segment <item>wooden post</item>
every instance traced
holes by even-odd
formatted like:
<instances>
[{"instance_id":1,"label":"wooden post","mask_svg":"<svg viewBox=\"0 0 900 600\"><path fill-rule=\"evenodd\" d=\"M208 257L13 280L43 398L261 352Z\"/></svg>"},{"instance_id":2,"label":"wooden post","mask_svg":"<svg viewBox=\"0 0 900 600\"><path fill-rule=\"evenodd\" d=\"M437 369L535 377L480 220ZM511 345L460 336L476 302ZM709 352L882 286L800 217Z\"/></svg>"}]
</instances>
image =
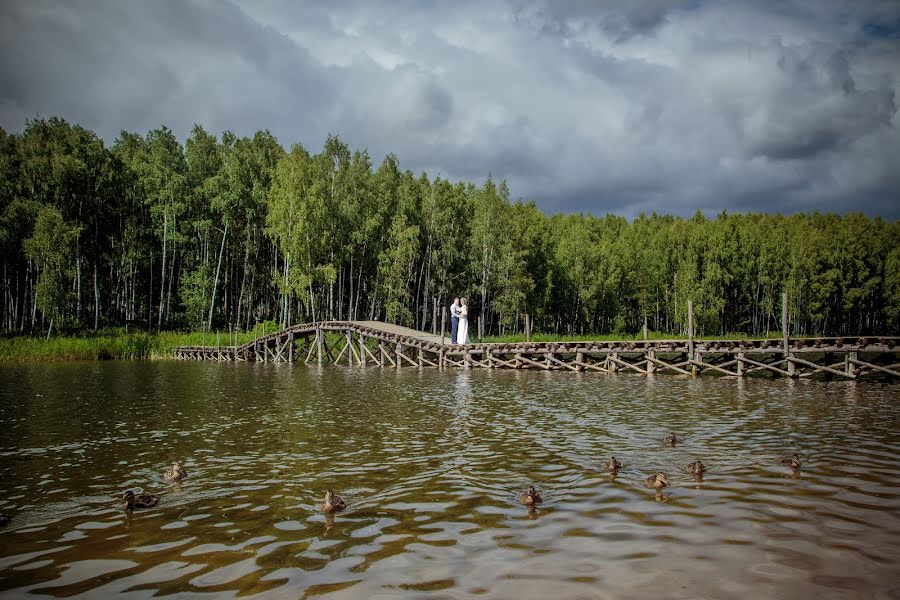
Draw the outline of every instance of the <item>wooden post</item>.
<instances>
[{"instance_id":1,"label":"wooden post","mask_svg":"<svg viewBox=\"0 0 900 600\"><path fill-rule=\"evenodd\" d=\"M692 300L688 300L688 358L691 362L697 360L697 357L695 353L695 345L694 338L695 334L694 325L693 304ZM694 364L691 364L691 370L692 374L697 375L699 371L698 367Z\"/></svg>"},{"instance_id":2,"label":"wooden post","mask_svg":"<svg viewBox=\"0 0 900 600\"><path fill-rule=\"evenodd\" d=\"M288 359L290 363L294 363L294 336L293 332L288 334L288 342L289 346L288 347L289 352Z\"/></svg>"},{"instance_id":3,"label":"wooden post","mask_svg":"<svg viewBox=\"0 0 900 600\"><path fill-rule=\"evenodd\" d=\"M530 344L531 338L531 324L530 315L527 313L525 313L525 328L526 342Z\"/></svg>"},{"instance_id":4,"label":"wooden post","mask_svg":"<svg viewBox=\"0 0 900 600\"><path fill-rule=\"evenodd\" d=\"M433 299L432 325L432 334L436 334L437 323L438 300L436 295ZM443 315L442 318L443 320Z\"/></svg>"},{"instance_id":5,"label":"wooden post","mask_svg":"<svg viewBox=\"0 0 900 600\"><path fill-rule=\"evenodd\" d=\"M618 359L618 353L614 351L609 354L606 363L607 361L607 370L612 373L616 373L619 367L617 362L609 358Z\"/></svg>"},{"instance_id":6,"label":"wooden post","mask_svg":"<svg viewBox=\"0 0 900 600\"><path fill-rule=\"evenodd\" d=\"M688 300L688 352L690 360L695 360L694 351L694 328L693 305L692 300Z\"/></svg>"},{"instance_id":7,"label":"wooden post","mask_svg":"<svg viewBox=\"0 0 900 600\"><path fill-rule=\"evenodd\" d=\"M580 372L584 370L584 368L582 364L580 364L584 362L584 353L581 351L577 351L576 354L576 362L579 364L576 364L576 369L579 373Z\"/></svg>"},{"instance_id":8,"label":"wooden post","mask_svg":"<svg viewBox=\"0 0 900 600\"><path fill-rule=\"evenodd\" d=\"M366 366L367 364L366 348L365 339L363 335L359 333L359 340L360 362L361 366Z\"/></svg>"},{"instance_id":9,"label":"wooden post","mask_svg":"<svg viewBox=\"0 0 900 600\"><path fill-rule=\"evenodd\" d=\"M347 345L348 353L348 366L353 366L353 347L352 349L353 344L352 335L349 329L346 332Z\"/></svg>"},{"instance_id":10,"label":"wooden post","mask_svg":"<svg viewBox=\"0 0 900 600\"><path fill-rule=\"evenodd\" d=\"M858 352L854 351L849 351L845 356L845 370L848 375L852 375L854 373L856 366L852 361L858 360Z\"/></svg>"},{"instance_id":11,"label":"wooden post","mask_svg":"<svg viewBox=\"0 0 900 600\"><path fill-rule=\"evenodd\" d=\"M316 338L317 350L318 364L322 366L323 360L323 332L318 326L316 329Z\"/></svg>"},{"instance_id":12,"label":"wooden post","mask_svg":"<svg viewBox=\"0 0 900 600\"><path fill-rule=\"evenodd\" d=\"M397 342L395 346L396 362L396 369L400 369L402 365L402 360L401 356L403 347L401 343Z\"/></svg>"},{"instance_id":13,"label":"wooden post","mask_svg":"<svg viewBox=\"0 0 900 600\"><path fill-rule=\"evenodd\" d=\"M445 336L446 324L446 314L447 310L446 306L441 306L441 344L444 345L446 340L444 340Z\"/></svg>"},{"instance_id":14,"label":"wooden post","mask_svg":"<svg viewBox=\"0 0 900 600\"><path fill-rule=\"evenodd\" d=\"M736 368L737 376L741 379L744 375L744 351L739 351L737 355L737 361Z\"/></svg>"},{"instance_id":15,"label":"wooden post","mask_svg":"<svg viewBox=\"0 0 900 600\"><path fill-rule=\"evenodd\" d=\"M657 367L654 361L649 359L655 359L655 350L650 349L652 350L648 350L646 355L648 359L646 367L648 374L654 374L657 368ZM646 340L646 320L645 318L644 328L645 336Z\"/></svg>"},{"instance_id":16,"label":"wooden post","mask_svg":"<svg viewBox=\"0 0 900 600\"><path fill-rule=\"evenodd\" d=\"M786 370L792 378L795 374L795 364L788 359L793 356L790 351L789 340L788 306L788 296L786 292L783 292L782 297L782 322L783 344L784 359L786 364Z\"/></svg>"}]
</instances>

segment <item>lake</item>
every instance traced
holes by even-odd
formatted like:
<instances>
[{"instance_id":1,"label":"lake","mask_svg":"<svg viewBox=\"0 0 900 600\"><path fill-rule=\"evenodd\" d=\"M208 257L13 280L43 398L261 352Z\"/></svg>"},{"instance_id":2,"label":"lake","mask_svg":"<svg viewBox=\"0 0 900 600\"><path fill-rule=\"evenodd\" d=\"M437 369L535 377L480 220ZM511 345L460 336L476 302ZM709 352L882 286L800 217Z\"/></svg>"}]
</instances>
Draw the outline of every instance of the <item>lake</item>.
<instances>
[{"instance_id":1,"label":"lake","mask_svg":"<svg viewBox=\"0 0 900 600\"><path fill-rule=\"evenodd\" d=\"M0 596L104 598L127 591L130 599L167 595L284 598L393 598L898 597L900 590L900 386L876 382L762 380L498 371L442 371L262 364L257 363L113 362L0 366L0 510L14 517L0 532ZM126 513L120 497L128 489L161 496L157 508ZM348 509L329 519L317 509L328 487L345 497ZM518 503L518 493L532 483L541 491L544 503L532 513ZM181 484L164 483L161 472L175 460L181 461L190 476ZM642 486L645 476L665 471L671 484L659 494ZM779 459L797 451L804 464L798 473L780 464ZM700 481L683 469L698 458L710 469ZM615 477L602 469L611 454L625 465ZM674 448L662 443L670 430L680 439Z\"/></svg>"}]
</instances>

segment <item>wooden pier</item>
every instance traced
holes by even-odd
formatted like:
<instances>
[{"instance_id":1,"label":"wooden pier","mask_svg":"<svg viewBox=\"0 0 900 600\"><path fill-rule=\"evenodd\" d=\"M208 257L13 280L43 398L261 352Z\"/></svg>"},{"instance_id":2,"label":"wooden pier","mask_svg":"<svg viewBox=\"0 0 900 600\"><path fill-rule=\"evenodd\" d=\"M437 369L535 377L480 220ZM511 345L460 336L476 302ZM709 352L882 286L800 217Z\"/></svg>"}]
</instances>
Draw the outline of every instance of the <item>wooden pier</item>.
<instances>
[{"instance_id":1,"label":"wooden pier","mask_svg":"<svg viewBox=\"0 0 900 600\"><path fill-rule=\"evenodd\" d=\"M327 321L297 325L265 335L241 346L207 347L190 346L175 348L175 358L186 360L325 363L402 368L495 368L604 373L631 372L642 374L671 373L686 375L712 374L729 377L741 377L765 374L777 377L806 378L816 375L835 378L852 379L873 375L900 377L900 338L879 336L763 339L753 340L697 340L693 338L677 340L488 343L453 345L440 336L376 321Z\"/></svg>"}]
</instances>

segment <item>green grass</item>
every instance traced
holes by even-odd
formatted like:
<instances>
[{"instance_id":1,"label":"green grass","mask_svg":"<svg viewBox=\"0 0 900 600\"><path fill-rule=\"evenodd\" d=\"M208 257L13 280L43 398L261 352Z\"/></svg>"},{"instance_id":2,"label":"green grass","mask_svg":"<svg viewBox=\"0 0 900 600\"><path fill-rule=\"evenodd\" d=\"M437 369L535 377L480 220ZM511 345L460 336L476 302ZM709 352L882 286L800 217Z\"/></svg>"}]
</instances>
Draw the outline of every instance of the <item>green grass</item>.
<instances>
[{"instance_id":1,"label":"green grass","mask_svg":"<svg viewBox=\"0 0 900 600\"><path fill-rule=\"evenodd\" d=\"M196 332L127 333L122 329L107 329L80 335L54 335L48 340L43 337L18 336L14 337L0 337L0 362L37 362L81 360L132 359L171 359L176 346L196 345L229 345L229 332L210 333ZM257 337L252 330L247 332L239 332L233 335L237 344L242 344Z\"/></svg>"}]
</instances>

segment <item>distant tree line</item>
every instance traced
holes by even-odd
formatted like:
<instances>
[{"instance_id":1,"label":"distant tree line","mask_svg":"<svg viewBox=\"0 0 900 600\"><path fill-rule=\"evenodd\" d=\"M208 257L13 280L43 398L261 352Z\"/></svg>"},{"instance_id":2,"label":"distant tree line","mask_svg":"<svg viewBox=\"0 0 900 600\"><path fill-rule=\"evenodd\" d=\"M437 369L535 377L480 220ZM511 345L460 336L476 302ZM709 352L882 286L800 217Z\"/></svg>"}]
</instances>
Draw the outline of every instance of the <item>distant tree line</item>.
<instances>
[{"instance_id":1,"label":"distant tree line","mask_svg":"<svg viewBox=\"0 0 900 600\"><path fill-rule=\"evenodd\" d=\"M636 332L646 323L651 330L677 333L686 331L686 302L692 300L700 334L743 333L757 335L780 329L781 291L789 293L792 334L896 333L900 324L900 223L854 214L721 214L715 218L642 215L632 221L614 215L544 214L533 202L511 201L506 183L488 179L482 186L403 171L392 154L375 168L366 151L352 151L336 137L329 137L317 155L296 144L287 152L267 130L242 138L226 131L220 139L196 125L183 146L165 126L142 135L124 131L110 148L92 132L58 118L29 120L22 135L0 131L0 255L2 262L2 330L37 334L52 326L70 331L145 321L153 328L252 328L258 321L275 320L280 325L324 319L382 319L425 330L440 329L441 312L454 295L466 295L485 335L522 331L527 314L537 331L565 334Z\"/></svg>"}]
</instances>

